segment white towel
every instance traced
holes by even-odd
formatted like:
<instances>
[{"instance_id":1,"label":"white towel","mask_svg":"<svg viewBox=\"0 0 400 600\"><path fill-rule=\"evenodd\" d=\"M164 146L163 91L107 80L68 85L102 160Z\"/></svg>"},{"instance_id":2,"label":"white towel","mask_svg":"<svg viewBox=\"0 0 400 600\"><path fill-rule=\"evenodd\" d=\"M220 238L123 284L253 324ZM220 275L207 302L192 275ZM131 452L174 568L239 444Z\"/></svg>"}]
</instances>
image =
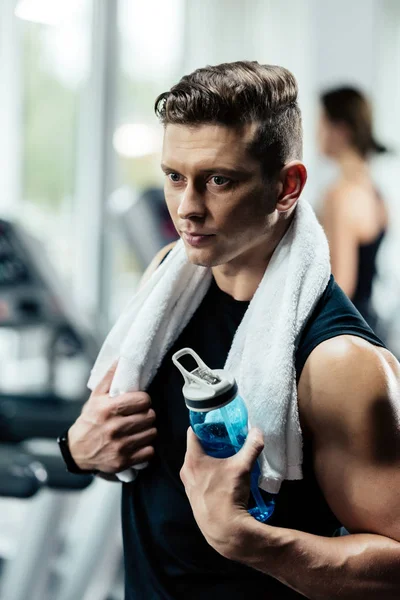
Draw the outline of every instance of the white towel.
<instances>
[{"instance_id":1,"label":"white towel","mask_svg":"<svg viewBox=\"0 0 400 600\"><path fill-rule=\"evenodd\" d=\"M242 396L248 408L250 425L259 427L263 431L265 447L260 458L261 475L259 485L269 493L277 493L283 480L302 479L302 436L298 414L295 363L295 350L301 331L326 287L330 276L330 264L327 240L309 204L302 199L298 204L292 224L275 250L261 282L236 333L225 365L235 376ZM134 297L106 339L91 374L88 387L94 388L114 361L119 360L110 391L111 396L130 391L146 390L166 353L197 309L208 289L212 275L210 269L193 265L188 260L181 239L145 285ZM133 479L125 471L120 480Z\"/></svg>"}]
</instances>

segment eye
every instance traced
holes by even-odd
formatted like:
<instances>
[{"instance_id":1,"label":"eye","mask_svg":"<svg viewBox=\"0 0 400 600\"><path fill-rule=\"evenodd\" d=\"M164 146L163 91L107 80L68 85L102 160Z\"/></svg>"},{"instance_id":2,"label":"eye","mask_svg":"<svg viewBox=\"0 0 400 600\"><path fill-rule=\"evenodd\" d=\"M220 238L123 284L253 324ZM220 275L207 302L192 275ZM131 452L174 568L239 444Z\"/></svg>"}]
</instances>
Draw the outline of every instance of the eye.
<instances>
[{"instance_id":1,"label":"eye","mask_svg":"<svg viewBox=\"0 0 400 600\"><path fill-rule=\"evenodd\" d=\"M168 179L174 183L177 183L181 181L181 177L178 173L172 172L167 174Z\"/></svg>"},{"instance_id":2,"label":"eye","mask_svg":"<svg viewBox=\"0 0 400 600\"><path fill-rule=\"evenodd\" d=\"M219 187L224 186L232 182L231 181L231 180L226 177L218 175L214 175L216 176L212 176L210 180L215 186Z\"/></svg>"}]
</instances>

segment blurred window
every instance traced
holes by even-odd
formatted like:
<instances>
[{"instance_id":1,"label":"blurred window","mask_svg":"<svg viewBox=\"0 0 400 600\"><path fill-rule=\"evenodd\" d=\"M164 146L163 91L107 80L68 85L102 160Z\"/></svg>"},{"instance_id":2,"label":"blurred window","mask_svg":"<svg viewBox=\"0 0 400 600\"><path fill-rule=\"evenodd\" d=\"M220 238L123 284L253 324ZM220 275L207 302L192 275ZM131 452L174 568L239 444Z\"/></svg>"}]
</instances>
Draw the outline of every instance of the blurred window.
<instances>
[{"instance_id":1,"label":"blurred window","mask_svg":"<svg viewBox=\"0 0 400 600\"><path fill-rule=\"evenodd\" d=\"M130 202L152 188L163 188L163 178L160 167L160 153L162 141L162 128L154 114L154 101L160 93L170 88L181 76L184 36L184 0L148 0L144 2L134 2L130 0L119 0L118 21L119 66L117 84L116 123L113 144L117 159L117 191L110 206L123 211ZM120 229L124 214L119 213L114 221L111 244L111 283L112 294L111 319L115 317L133 292L143 269L143 262L138 258L137 244L142 244L137 236L133 239ZM125 222L124 227L130 226Z\"/></svg>"},{"instance_id":2,"label":"blurred window","mask_svg":"<svg viewBox=\"0 0 400 600\"><path fill-rule=\"evenodd\" d=\"M74 230L73 223L78 127L81 94L87 79L90 66L91 0L70 0L61 7L59 3L36 3L20 2L16 14L22 18L22 83L23 87L22 114L23 123L22 158L22 203L19 220L43 242L57 268L69 282L72 277L72 270L74 263Z\"/></svg>"}]
</instances>

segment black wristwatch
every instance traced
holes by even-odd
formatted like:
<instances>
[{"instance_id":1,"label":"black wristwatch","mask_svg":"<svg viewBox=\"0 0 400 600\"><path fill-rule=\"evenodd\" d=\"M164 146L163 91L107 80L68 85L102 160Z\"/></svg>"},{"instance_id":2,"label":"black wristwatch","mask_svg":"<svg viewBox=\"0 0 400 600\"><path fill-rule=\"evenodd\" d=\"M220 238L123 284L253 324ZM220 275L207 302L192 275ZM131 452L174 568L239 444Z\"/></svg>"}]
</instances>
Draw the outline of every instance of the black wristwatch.
<instances>
[{"instance_id":1,"label":"black wristwatch","mask_svg":"<svg viewBox=\"0 0 400 600\"><path fill-rule=\"evenodd\" d=\"M97 472L93 470L84 470L79 467L76 463L72 456L69 448L68 437L68 430L58 437L57 441L68 472L75 474L94 474Z\"/></svg>"}]
</instances>

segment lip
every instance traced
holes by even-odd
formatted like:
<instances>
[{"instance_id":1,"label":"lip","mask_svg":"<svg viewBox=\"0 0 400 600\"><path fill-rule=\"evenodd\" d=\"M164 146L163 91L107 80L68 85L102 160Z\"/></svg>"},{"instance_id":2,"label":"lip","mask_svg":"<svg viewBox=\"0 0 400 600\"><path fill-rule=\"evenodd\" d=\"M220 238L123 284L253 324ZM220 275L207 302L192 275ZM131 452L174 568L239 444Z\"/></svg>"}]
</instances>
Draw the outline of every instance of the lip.
<instances>
[{"instance_id":1,"label":"lip","mask_svg":"<svg viewBox=\"0 0 400 600\"><path fill-rule=\"evenodd\" d=\"M182 232L182 235L185 241L190 245L194 247L198 247L207 244L210 240L216 234L200 234L196 233Z\"/></svg>"}]
</instances>

